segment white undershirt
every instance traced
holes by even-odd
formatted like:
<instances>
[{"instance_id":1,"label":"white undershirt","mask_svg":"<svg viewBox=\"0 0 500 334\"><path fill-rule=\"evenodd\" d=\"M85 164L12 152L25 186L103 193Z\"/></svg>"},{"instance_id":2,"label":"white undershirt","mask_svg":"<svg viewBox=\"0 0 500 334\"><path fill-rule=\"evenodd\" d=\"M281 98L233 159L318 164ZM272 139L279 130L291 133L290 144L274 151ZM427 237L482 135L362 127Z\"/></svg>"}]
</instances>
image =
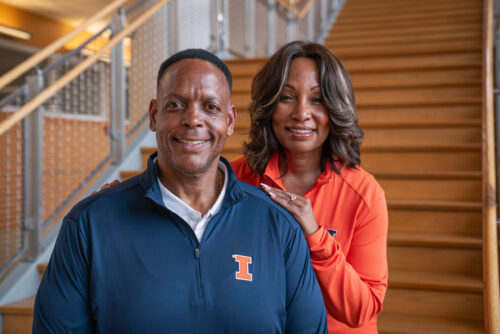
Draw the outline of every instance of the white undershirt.
<instances>
[{"instance_id":1,"label":"white undershirt","mask_svg":"<svg viewBox=\"0 0 500 334\"><path fill-rule=\"evenodd\" d=\"M165 207L172 211L187 222L193 230L199 241L201 241L204 232L209 220L221 210L227 186L228 178L227 168L223 162L219 161L218 168L224 172L224 183L217 199L213 206L209 209L207 213L202 217L200 212L193 209L166 188L161 182L158 177L158 181Z\"/></svg>"}]
</instances>

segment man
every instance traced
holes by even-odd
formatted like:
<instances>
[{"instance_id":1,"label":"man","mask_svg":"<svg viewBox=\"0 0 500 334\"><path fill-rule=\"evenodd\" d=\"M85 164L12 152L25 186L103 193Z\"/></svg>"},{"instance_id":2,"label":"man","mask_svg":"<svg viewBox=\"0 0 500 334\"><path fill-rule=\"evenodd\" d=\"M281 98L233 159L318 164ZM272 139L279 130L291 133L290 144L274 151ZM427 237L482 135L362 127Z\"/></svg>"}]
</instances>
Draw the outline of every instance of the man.
<instances>
[{"instance_id":1,"label":"man","mask_svg":"<svg viewBox=\"0 0 500 334\"><path fill-rule=\"evenodd\" d=\"M301 230L290 214L272 202L263 191L237 180L228 161L219 157L227 137L232 134L236 117L235 107L230 102L231 74L222 61L208 52L201 50L186 50L167 59L159 69L157 99L151 101L149 109L151 130L156 132L158 152L150 157L147 170L138 176L88 198L74 207L65 219L51 259L36 298L33 333L201 333L280 333L285 332L326 333L326 313Z\"/></svg>"}]
</instances>

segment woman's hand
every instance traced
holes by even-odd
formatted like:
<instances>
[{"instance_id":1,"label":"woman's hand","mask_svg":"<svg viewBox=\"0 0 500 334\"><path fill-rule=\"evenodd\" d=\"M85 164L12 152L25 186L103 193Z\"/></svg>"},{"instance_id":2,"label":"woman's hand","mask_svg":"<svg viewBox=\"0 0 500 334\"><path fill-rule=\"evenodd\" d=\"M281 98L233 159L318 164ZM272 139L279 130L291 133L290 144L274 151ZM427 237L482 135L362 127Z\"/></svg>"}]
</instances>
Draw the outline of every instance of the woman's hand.
<instances>
[{"instance_id":1,"label":"woman's hand","mask_svg":"<svg viewBox=\"0 0 500 334\"><path fill-rule=\"evenodd\" d=\"M99 191L110 188L120 183L120 181L116 179L110 183L106 183L97 191ZM97 193L96 191L92 191L91 194L92 195L96 194Z\"/></svg>"},{"instance_id":2,"label":"woman's hand","mask_svg":"<svg viewBox=\"0 0 500 334\"><path fill-rule=\"evenodd\" d=\"M261 185L265 192L276 202L288 210L295 218L299 223L305 236L309 236L318 230L319 226L315 219L310 201L307 197L301 196L275 188L269 186L265 184L261 183Z\"/></svg>"}]
</instances>

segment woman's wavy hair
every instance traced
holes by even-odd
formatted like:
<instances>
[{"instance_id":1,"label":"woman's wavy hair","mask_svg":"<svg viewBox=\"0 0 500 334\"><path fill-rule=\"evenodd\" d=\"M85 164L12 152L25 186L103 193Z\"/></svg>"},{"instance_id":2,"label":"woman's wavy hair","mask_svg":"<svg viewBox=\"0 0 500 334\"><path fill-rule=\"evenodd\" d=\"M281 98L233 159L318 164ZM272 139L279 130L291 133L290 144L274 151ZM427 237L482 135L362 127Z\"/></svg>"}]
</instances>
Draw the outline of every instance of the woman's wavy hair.
<instances>
[{"instance_id":1,"label":"woman's wavy hair","mask_svg":"<svg viewBox=\"0 0 500 334\"><path fill-rule=\"evenodd\" d=\"M272 129L272 116L279 100L287 80L290 65L293 59L300 57L306 57L314 60L318 66L320 85L324 106L329 116L329 134L323 145L321 163L322 171L328 162L339 175L342 168L346 166L356 168L360 163L360 148L362 141L363 133L359 127L356 112L354 94L348 73L338 59L327 49L323 46L315 43L300 41L294 41L280 48L264 65L253 79L251 90L251 102L249 108L251 119L251 126L249 136L249 141L244 142L244 155L251 169L257 174L262 175L271 155L278 150L282 162L284 162L284 174L288 169L288 160L284 149L275 136Z\"/></svg>"}]
</instances>

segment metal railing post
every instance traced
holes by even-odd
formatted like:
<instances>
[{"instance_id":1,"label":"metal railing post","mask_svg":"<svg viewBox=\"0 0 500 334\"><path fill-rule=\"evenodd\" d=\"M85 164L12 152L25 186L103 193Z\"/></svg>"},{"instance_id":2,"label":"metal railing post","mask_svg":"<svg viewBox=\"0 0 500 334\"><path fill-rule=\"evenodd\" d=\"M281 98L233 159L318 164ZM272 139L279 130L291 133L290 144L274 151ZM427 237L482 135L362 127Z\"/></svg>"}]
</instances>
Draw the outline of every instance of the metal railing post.
<instances>
[{"instance_id":1,"label":"metal railing post","mask_svg":"<svg viewBox=\"0 0 500 334\"><path fill-rule=\"evenodd\" d=\"M314 8L310 8L306 16L307 16L306 21L307 19L307 30L306 34L308 42L309 41L314 41L315 36L314 21Z\"/></svg>"},{"instance_id":2,"label":"metal railing post","mask_svg":"<svg viewBox=\"0 0 500 334\"><path fill-rule=\"evenodd\" d=\"M256 19L255 14L255 0L245 0L244 7L244 20L245 42L245 57L251 58L255 56L255 23Z\"/></svg>"},{"instance_id":3,"label":"metal railing post","mask_svg":"<svg viewBox=\"0 0 500 334\"><path fill-rule=\"evenodd\" d=\"M176 0L172 0L167 3L167 21L168 37L167 46L169 54L173 54L178 51L178 40L177 31L178 33L177 24L177 5Z\"/></svg>"},{"instance_id":4,"label":"metal railing post","mask_svg":"<svg viewBox=\"0 0 500 334\"><path fill-rule=\"evenodd\" d=\"M223 58L227 58L229 55L228 48L229 50L229 4L228 0L216 0L217 30L217 49L216 53L219 57Z\"/></svg>"},{"instance_id":5,"label":"metal railing post","mask_svg":"<svg viewBox=\"0 0 500 334\"><path fill-rule=\"evenodd\" d=\"M267 0L268 7L267 16L267 55L270 56L275 52L276 44L276 0Z\"/></svg>"},{"instance_id":6,"label":"metal railing post","mask_svg":"<svg viewBox=\"0 0 500 334\"><path fill-rule=\"evenodd\" d=\"M297 32L297 19L295 15L289 11L287 11L286 14L286 38L287 42L290 42L296 40Z\"/></svg>"},{"instance_id":7,"label":"metal railing post","mask_svg":"<svg viewBox=\"0 0 500 334\"><path fill-rule=\"evenodd\" d=\"M210 0L209 10L210 30L211 28L210 37L210 51L215 53L218 49L218 13L217 4L218 0Z\"/></svg>"},{"instance_id":8,"label":"metal railing post","mask_svg":"<svg viewBox=\"0 0 500 334\"><path fill-rule=\"evenodd\" d=\"M23 228L27 232L28 252L28 261L34 261L41 251L41 230L43 211L42 192L43 194L43 156L44 128L44 108L43 105L34 110L24 121L24 157L23 161L24 165L24 223ZM44 78L41 70L37 69L36 73L27 77L27 97L31 99L44 89Z\"/></svg>"},{"instance_id":9,"label":"metal railing post","mask_svg":"<svg viewBox=\"0 0 500 334\"><path fill-rule=\"evenodd\" d=\"M320 0L320 28L321 26L320 32L321 30L320 35L324 34L324 33L328 28L328 4L327 0Z\"/></svg>"},{"instance_id":10,"label":"metal railing post","mask_svg":"<svg viewBox=\"0 0 500 334\"><path fill-rule=\"evenodd\" d=\"M125 149L125 123L126 101L126 72L124 58L124 45L123 40L112 49L111 56L111 143L111 150L114 164L118 164L124 159ZM125 25L125 14L123 10L120 10L118 14L113 17L112 24L113 35L114 35L121 31Z\"/></svg>"}]
</instances>

